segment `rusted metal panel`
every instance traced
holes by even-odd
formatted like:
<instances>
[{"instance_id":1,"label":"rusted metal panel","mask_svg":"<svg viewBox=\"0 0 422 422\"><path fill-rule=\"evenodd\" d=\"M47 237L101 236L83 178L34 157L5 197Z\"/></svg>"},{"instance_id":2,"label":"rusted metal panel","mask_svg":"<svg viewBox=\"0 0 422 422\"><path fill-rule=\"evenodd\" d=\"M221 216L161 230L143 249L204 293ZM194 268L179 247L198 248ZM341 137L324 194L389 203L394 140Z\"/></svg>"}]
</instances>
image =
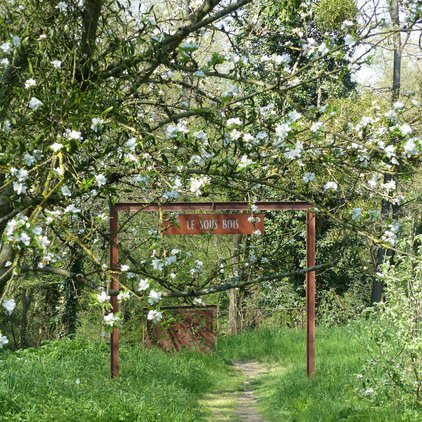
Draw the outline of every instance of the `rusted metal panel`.
<instances>
[{"instance_id":1,"label":"rusted metal panel","mask_svg":"<svg viewBox=\"0 0 422 422\"><path fill-rule=\"evenodd\" d=\"M262 233L264 232L264 214L259 214L253 215L252 220L250 215L244 214L182 214L176 216L176 220L174 223L170 221L165 222L165 229L163 232L164 235L186 235L209 234L251 234L258 230Z\"/></svg>"},{"instance_id":2,"label":"rusted metal panel","mask_svg":"<svg viewBox=\"0 0 422 422\"><path fill-rule=\"evenodd\" d=\"M250 204L246 202L199 202L195 203L171 203L167 204L147 203L121 203L114 206L119 211L131 212L146 211L193 211L197 210L210 211L226 211L230 210L239 211L250 211ZM256 202L255 204L260 211L268 210L305 211L314 207L314 205L308 202Z\"/></svg>"},{"instance_id":3,"label":"rusted metal panel","mask_svg":"<svg viewBox=\"0 0 422 422\"><path fill-rule=\"evenodd\" d=\"M306 272L306 317L306 331L307 377L313 377L315 373L315 302L316 282L315 271ZM306 247L306 264L308 268L316 266L316 235L315 212L307 212L306 220L307 224Z\"/></svg>"},{"instance_id":4,"label":"rusted metal panel","mask_svg":"<svg viewBox=\"0 0 422 422\"><path fill-rule=\"evenodd\" d=\"M151 321L147 320L147 324L146 337L144 341L147 348L156 347L169 351L188 350L194 350L208 353L212 351L213 343L216 336L214 326L216 306L200 307L181 307L161 308L167 316L171 316L166 324L156 324Z\"/></svg>"}]
</instances>

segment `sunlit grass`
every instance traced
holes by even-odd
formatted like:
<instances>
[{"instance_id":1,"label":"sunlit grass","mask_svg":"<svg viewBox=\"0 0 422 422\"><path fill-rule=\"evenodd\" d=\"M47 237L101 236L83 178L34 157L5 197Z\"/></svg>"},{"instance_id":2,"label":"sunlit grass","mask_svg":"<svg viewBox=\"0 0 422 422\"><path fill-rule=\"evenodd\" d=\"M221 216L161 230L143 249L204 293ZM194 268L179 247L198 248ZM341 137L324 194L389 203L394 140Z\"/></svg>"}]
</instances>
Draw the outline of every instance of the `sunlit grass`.
<instances>
[{"instance_id":1,"label":"sunlit grass","mask_svg":"<svg viewBox=\"0 0 422 422\"><path fill-rule=\"evenodd\" d=\"M256 391L259 406L269 421L363 421L415 421L415 412L407 417L404 409L394 407L391 402L379 407L361 397L362 385L357 377L367 356L365 348L351 329L344 327L317 330L317 373L313 380L306 379L304 331L296 330L263 330L244 333L239 336L220 339L218 351L210 355L183 352L175 354L169 354L156 350L144 350L137 346L121 345L121 378L109 379L109 344L78 339L50 343L41 348L0 354L0 421L79 421L143 421L195 421L212 420L212 413L233 415L236 405L236 397L242 380L229 364L232 360L255 360L265 363L268 373L257 377L252 383ZM224 391L230 393L223 397L218 394Z\"/></svg>"}]
</instances>

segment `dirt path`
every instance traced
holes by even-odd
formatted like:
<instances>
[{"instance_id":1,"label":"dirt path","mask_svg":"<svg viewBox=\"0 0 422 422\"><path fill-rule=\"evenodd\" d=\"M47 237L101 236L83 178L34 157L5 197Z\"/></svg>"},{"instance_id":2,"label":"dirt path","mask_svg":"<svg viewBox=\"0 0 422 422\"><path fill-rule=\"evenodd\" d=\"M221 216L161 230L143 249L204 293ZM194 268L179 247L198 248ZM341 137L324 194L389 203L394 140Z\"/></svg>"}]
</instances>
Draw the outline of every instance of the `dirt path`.
<instances>
[{"instance_id":1,"label":"dirt path","mask_svg":"<svg viewBox=\"0 0 422 422\"><path fill-rule=\"evenodd\" d=\"M233 364L235 370L231 381L224 389L210 393L205 399L203 403L204 406L210 414L209 421L229 421L266 422L259 413L257 409L257 399L251 386L252 380L262 375L271 372L271 368L261 363L253 361L238 361Z\"/></svg>"}]
</instances>

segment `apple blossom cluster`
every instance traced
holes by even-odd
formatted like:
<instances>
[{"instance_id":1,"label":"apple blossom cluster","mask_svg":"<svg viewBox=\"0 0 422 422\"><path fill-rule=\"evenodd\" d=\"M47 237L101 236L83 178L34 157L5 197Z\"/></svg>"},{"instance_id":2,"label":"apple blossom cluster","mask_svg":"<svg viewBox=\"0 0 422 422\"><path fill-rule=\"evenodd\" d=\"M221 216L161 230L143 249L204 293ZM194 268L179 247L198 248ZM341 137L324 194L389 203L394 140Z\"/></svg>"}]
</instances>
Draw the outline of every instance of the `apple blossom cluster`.
<instances>
[{"instance_id":1,"label":"apple blossom cluster","mask_svg":"<svg viewBox=\"0 0 422 422\"><path fill-rule=\"evenodd\" d=\"M29 221L28 217L21 214L19 214L7 222L3 237L5 241L12 244L18 249L22 249L26 247L33 246L39 247L43 250L46 251L51 242L45 234L43 228L35 225Z\"/></svg>"}]
</instances>

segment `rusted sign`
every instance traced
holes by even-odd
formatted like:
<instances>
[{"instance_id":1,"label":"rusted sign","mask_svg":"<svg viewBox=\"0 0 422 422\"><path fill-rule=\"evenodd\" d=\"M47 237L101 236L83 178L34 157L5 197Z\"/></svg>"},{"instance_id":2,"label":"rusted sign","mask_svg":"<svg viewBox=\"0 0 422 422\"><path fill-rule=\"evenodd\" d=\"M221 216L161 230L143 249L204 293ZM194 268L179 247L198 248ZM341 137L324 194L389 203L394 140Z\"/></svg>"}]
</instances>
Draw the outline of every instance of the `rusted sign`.
<instances>
[{"instance_id":1,"label":"rusted sign","mask_svg":"<svg viewBox=\"0 0 422 422\"><path fill-rule=\"evenodd\" d=\"M165 229L163 234L168 235L186 235L209 234L251 234L259 230L260 234L264 232L264 214L256 214L252 216L247 214L181 214L176 217L176 222L169 221L165 222Z\"/></svg>"},{"instance_id":2,"label":"rusted sign","mask_svg":"<svg viewBox=\"0 0 422 422\"><path fill-rule=\"evenodd\" d=\"M164 324L157 324L147 320L146 338L144 339L144 343L148 349L155 347L170 351L175 350L195 350L207 353L212 351L213 344L215 337L215 329L214 331L216 306L208 306L203 308L191 307L169 307L161 308L170 319Z\"/></svg>"}]
</instances>

